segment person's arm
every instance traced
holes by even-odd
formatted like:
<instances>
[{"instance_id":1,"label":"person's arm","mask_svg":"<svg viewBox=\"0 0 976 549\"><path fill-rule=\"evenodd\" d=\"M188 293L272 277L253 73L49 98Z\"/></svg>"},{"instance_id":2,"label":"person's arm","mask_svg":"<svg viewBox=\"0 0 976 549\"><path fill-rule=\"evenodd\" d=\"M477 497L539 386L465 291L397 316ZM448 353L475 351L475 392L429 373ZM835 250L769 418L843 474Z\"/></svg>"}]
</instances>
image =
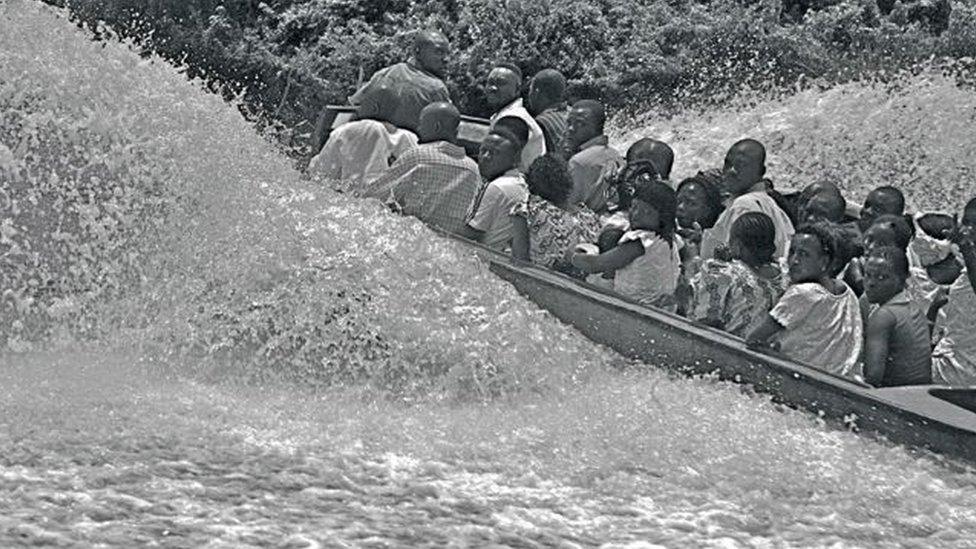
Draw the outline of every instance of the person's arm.
<instances>
[{"instance_id":1,"label":"person's arm","mask_svg":"<svg viewBox=\"0 0 976 549\"><path fill-rule=\"evenodd\" d=\"M483 238L487 231L480 230L474 228L469 225L465 225L458 231L457 235L463 238L477 242L482 242Z\"/></svg>"},{"instance_id":2,"label":"person's arm","mask_svg":"<svg viewBox=\"0 0 976 549\"><path fill-rule=\"evenodd\" d=\"M592 254L577 253L572 256L572 265L586 273L599 273L618 270L626 266L644 254L644 248L642 243L638 241L628 241L608 251L598 255Z\"/></svg>"},{"instance_id":3,"label":"person's arm","mask_svg":"<svg viewBox=\"0 0 976 549\"><path fill-rule=\"evenodd\" d=\"M417 166L418 163L415 156L409 155L405 155L395 161L392 166L377 178L366 184L358 194L363 198L374 198L386 200L392 195L399 203L402 199L402 191L398 193L402 178Z\"/></svg>"},{"instance_id":4,"label":"person's arm","mask_svg":"<svg viewBox=\"0 0 976 549\"><path fill-rule=\"evenodd\" d=\"M528 262L530 259L530 234L527 220L524 215L514 214L510 216L512 227L513 236L511 248L512 255L515 259Z\"/></svg>"},{"instance_id":5,"label":"person's arm","mask_svg":"<svg viewBox=\"0 0 976 549\"><path fill-rule=\"evenodd\" d=\"M341 163L339 160L341 156L341 134L334 131L321 150L310 162L307 168L307 173L309 177L314 177L328 179L338 179L342 176L341 169Z\"/></svg>"},{"instance_id":6,"label":"person's arm","mask_svg":"<svg viewBox=\"0 0 976 549\"><path fill-rule=\"evenodd\" d=\"M864 356L864 378L867 383L873 386L879 386L883 380L888 356L890 335L895 324L895 316L885 310L878 310L866 321Z\"/></svg>"},{"instance_id":7,"label":"person's arm","mask_svg":"<svg viewBox=\"0 0 976 549\"><path fill-rule=\"evenodd\" d=\"M762 324L753 330L746 338L746 343L749 348L756 349L764 349L769 348L769 340L778 333L784 330L784 327L774 318L770 315L767 315Z\"/></svg>"}]
</instances>

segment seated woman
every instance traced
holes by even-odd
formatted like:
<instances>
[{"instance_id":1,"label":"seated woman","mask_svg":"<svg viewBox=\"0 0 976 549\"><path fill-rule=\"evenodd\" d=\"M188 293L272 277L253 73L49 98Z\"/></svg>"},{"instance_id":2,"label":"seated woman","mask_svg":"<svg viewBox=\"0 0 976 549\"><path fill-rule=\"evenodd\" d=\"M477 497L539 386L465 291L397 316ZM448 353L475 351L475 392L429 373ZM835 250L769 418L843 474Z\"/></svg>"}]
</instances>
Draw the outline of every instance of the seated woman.
<instances>
[{"instance_id":1,"label":"seated woman","mask_svg":"<svg viewBox=\"0 0 976 549\"><path fill-rule=\"evenodd\" d=\"M884 387L932 383L931 350L928 320L921 306L913 300L906 290L906 282L909 276L908 260L904 250L891 246L873 248L864 261L864 295L861 299L862 314L865 326L865 337L863 367L864 380L875 387Z\"/></svg>"},{"instance_id":2,"label":"seated woman","mask_svg":"<svg viewBox=\"0 0 976 549\"><path fill-rule=\"evenodd\" d=\"M854 377L858 374L856 367L863 344L863 329L857 297L847 285L831 276L832 265L838 249L835 236L829 227L823 224L814 224L801 227L792 238L787 261L791 284L761 325L746 336L749 347L767 347L774 338L780 350L788 357L840 376Z\"/></svg>"},{"instance_id":3,"label":"seated woman","mask_svg":"<svg viewBox=\"0 0 976 549\"><path fill-rule=\"evenodd\" d=\"M630 229L621 237L617 246L600 254L575 253L572 257L572 265L587 273L600 273L615 270L614 290L642 304L674 310L674 295L680 268L677 245L675 241L675 221L676 199L674 190L659 180L638 182L634 190L630 213Z\"/></svg>"},{"instance_id":4,"label":"seated woman","mask_svg":"<svg viewBox=\"0 0 976 549\"><path fill-rule=\"evenodd\" d=\"M785 290L783 276L773 257L775 253L775 226L769 216L759 212L749 212L741 216L733 223L728 244L732 260L710 259L705 261L698 272L691 280L691 301L687 308L687 314L689 318L743 337L762 324L768 314Z\"/></svg>"},{"instance_id":5,"label":"seated woman","mask_svg":"<svg viewBox=\"0 0 976 549\"><path fill-rule=\"evenodd\" d=\"M592 243L596 241L601 227L599 216L581 204L574 205L568 203L573 184L567 169L566 161L554 155L548 154L537 159L532 163L526 176L530 195L527 204L519 204L511 211L513 232L512 254L515 258L528 261L569 274L576 274L565 258L566 252L579 243Z\"/></svg>"}]
</instances>

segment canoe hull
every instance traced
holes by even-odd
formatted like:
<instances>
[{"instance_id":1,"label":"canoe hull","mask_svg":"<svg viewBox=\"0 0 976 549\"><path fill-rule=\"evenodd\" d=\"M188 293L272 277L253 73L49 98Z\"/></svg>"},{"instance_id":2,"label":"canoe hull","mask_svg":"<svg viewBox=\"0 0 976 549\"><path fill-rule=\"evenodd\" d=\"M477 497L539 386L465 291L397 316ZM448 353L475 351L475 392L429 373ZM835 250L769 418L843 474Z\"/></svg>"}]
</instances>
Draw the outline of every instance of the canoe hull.
<instances>
[{"instance_id":1,"label":"canoe hull","mask_svg":"<svg viewBox=\"0 0 976 549\"><path fill-rule=\"evenodd\" d=\"M758 353L746 348L741 340L719 331L691 323L680 317L634 304L563 276L495 257L490 260L490 269L530 299L595 342L605 345L626 356L685 375L715 374L721 379L749 385L759 392L771 395L775 401L814 412L835 424L881 435L894 442L963 460L971 464L976 463L976 413L956 401L972 399L973 391L965 389L951 397L932 395L945 390L929 386L891 389L874 389L779 357Z\"/></svg>"}]
</instances>

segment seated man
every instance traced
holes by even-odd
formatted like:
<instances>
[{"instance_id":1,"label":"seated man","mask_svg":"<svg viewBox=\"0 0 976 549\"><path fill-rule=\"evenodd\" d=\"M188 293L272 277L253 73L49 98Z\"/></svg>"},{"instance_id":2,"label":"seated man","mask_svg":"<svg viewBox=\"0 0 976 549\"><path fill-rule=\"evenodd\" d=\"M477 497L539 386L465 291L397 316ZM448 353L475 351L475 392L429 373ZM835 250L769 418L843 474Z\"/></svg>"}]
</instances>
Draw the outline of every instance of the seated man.
<instances>
[{"instance_id":1,"label":"seated man","mask_svg":"<svg viewBox=\"0 0 976 549\"><path fill-rule=\"evenodd\" d=\"M526 125L528 129L528 139L522 149L519 168L523 173L527 171L533 161L547 152L544 135L539 125L524 107L520 96L522 84L522 72L517 66L509 64L499 64L489 74L486 89L486 99L489 105L497 111L490 118L492 127L501 119L505 117L515 117L521 119Z\"/></svg>"},{"instance_id":2,"label":"seated man","mask_svg":"<svg viewBox=\"0 0 976 549\"><path fill-rule=\"evenodd\" d=\"M406 215L415 216L428 224L453 233L461 231L472 203L481 185L477 163L467 157L463 148L453 143L456 138L460 119L459 111L451 103L437 102L427 106L421 111L419 131L420 145L404 153L386 173L367 187L362 195L391 201L397 210Z\"/></svg>"},{"instance_id":3,"label":"seated man","mask_svg":"<svg viewBox=\"0 0 976 549\"><path fill-rule=\"evenodd\" d=\"M762 144L752 139L745 139L734 144L727 153L723 169L724 183L732 201L719 217L712 229L706 230L703 235L700 253L703 259L714 258L716 249L728 242L731 226L740 215L752 211L763 213L770 217L776 227L776 259L785 257L789 241L794 232L794 227L788 216L769 193L771 182L764 178L766 150Z\"/></svg>"},{"instance_id":4,"label":"seated man","mask_svg":"<svg viewBox=\"0 0 976 549\"><path fill-rule=\"evenodd\" d=\"M503 250L510 247L513 236L513 217L525 206L529 195L527 183L518 166L529 132L527 125L518 117L504 117L496 122L483 142L479 153L478 166L482 176L488 183L473 204L467 225L459 235L477 241L489 247Z\"/></svg>"},{"instance_id":5,"label":"seated man","mask_svg":"<svg viewBox=\"0 0 976 549\"><path fill-rule=\"evenodd\" d=\"M528 94L528 107L542 130L544 135L547 153L554 155L565 157L564 141L567 125L568 107L564 98L567 84L565 76L560 72L554 69L543 69L536 74L530 82Z\"/></svg>"},{"instance_id":6,"label":"seated man","mask_svg":"<svg viewBox=\"0 0 976 549\"><path fill-rule=\"evenodd\" d=\"M574 187L570 202L575 204L582 203L595 212L600 212L606 209L607 201L607 178L600 178L610 167L624 165L624 160L618 152L608 145L608 138L604 133L606 114L603 103L592 100L583 100L574 104L569 112L566 139L568 150L572 152L568 166Z\"/></svg>"},{"instance_id":7,"label":"seated man","mask_svg":"<svg viewBox=\"0 0 976 549\"><path fill-rule=\"evenodd\" d=\"M420 112L427 105L434 102L451 102L448 89L441 79L446 67L446 58L451 48L447 39L443 34L433 31L423 31L417 33L414 41L412 58L406 62L399 63L383 69L374 74L366 85L350 98L351 104L359 104L370 91L379 87L390 87L397 93L399 103L392 115L391 122L398 126L414 131L418 130Z\"/></svg>"},{"instance_id":8,"label":"seated man","mask_svg":"<svg viewBox=\"0 0 976 549\"><path fill-rule=\"evenodd\" d=\"M412 132L398 128L389 121L397 106L397 95L391 88L377 88L367 95L357 111L357 120L344 124L333 131L322 150L310 161L307 172L310 176L343 181L337 188L344 190L354 189L379 177L389 168L391 161L416 145L417 137Z\"/></svg>"}]
</instances>

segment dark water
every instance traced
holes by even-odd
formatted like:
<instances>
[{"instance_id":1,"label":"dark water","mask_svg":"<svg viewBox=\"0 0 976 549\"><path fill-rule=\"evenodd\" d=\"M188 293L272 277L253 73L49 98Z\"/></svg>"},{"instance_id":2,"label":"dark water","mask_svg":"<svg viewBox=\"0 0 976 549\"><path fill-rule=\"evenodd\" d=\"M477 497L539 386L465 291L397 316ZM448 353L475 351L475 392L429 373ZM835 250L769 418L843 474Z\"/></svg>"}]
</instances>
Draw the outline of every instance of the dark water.
<instances>
[{"instance_id":1,"label":"dark water","mask_svg":"<svg viewBox=\"0 0 976 549\"><path fill-rule=\"evenodd\" d=\"M653 546L721 547L976 546L976 475L944 466L933 458L824 426L813 416L780 409L764 399L711 380L670 379L649 365L619 372L622 359L591 343L525 301L468 253L372 203L351 201L301 177L226 104L163 63L140 59L120 44L94 44L56 12L22 0L0 3L0 172L4 176L3 276L8 351L0 360L0 546L344 547L443 546ZM942 187L913 186L916 205L950 194L976 162L965 121L973 102L935 72L905 79L899 88L862 84L741 107L644 124L678 143L680 173L714 162L724 144L753 131L777 144L773 172L802 182L820 172L848 174L845 185L855 193L870 183L869 174L927 141L914 173ZM841 141L843 117L862 121ZM931 127L921 109L935 110Z\"/></svg>"}]
</instances>

